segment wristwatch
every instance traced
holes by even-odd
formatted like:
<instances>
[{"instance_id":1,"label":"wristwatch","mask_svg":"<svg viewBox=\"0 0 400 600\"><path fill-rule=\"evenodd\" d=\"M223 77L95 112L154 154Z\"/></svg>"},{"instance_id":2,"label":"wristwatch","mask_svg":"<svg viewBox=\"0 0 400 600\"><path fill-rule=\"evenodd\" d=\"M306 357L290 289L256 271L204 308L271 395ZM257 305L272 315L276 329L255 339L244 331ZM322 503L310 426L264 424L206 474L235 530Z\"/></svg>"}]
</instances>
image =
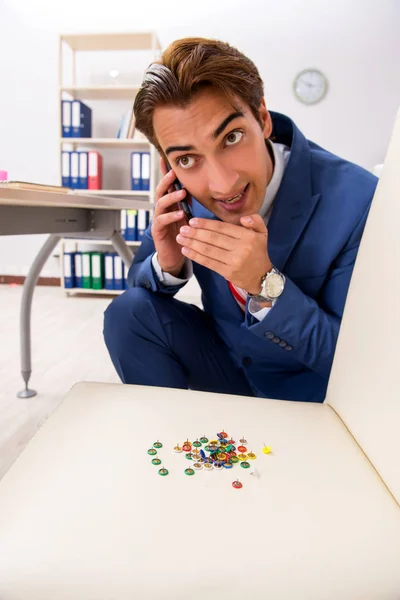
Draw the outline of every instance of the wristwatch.
<instances>
[{"instance_id":1,"label":"wristwatch","mask_svg":"<svg viewBox=\"0 0 400 600\"><path fill-rule=\"evenodd\" d=\"M257 300L261 302L270 302L275 300L280 297L283 292L285 284L285 277L278 269L273 266L271 270L264 275L261 280L261 289L259 293L255 294L248 293L248 296Z\"/></svg>"}]
</instances>

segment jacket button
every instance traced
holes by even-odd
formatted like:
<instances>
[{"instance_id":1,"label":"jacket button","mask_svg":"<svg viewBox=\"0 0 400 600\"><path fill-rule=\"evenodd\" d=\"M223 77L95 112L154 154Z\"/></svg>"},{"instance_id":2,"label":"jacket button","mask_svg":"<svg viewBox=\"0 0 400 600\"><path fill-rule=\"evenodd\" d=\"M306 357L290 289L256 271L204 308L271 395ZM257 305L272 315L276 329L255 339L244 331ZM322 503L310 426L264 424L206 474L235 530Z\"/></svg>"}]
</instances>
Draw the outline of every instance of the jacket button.
<instances>
[{"instance_id":1,"label":"jacket button","mask_svg":"<svg viewBox=\"0 0 400 600\"><path fill-rule=\"evenodd\" d=\"M149 281L145 281L144 283L144 287L147 289L151 289L151 283Z\"/></svg>"},{"instance_id":2,"label":"jacket button","mask_svg":"<svg viewBox=\"0 0 400 600\"><path fill-rule=\"evenodd\" d=\"M275 336L274 338L273 336L272 342L278 344L281 340L280 338Z\"/></svg>"},{"instance_id":3,"label":"jacket button","mask_svg":"<svg viewBox=\"0 0 400 600\"><path fill-rule=\"evenodd\" d=\"M286 345L284 349L287 351L291 351L293 348L292 346L288 345Z\"/></svg>"},{"instance_id":4,"label":"jacket button","mask_svg":"<svg viewBox=\"0 0 400 600\"><path fill-rule=\"evenodd\" d=\"M275 336L276 335L272 332L267 332L263 335L266 335L264 336L268 338L266 339L273 339Z\"/></svg>"},{"instance_id":5,"label":"jacket button","mask_svg":"<svg viewBox=\"0 0 400 600\"><path fill-rule=\"evenodd\" d=\"M282 340L279 342L279 346L283 348L284 348L288 345L287 344L284 340Z\"/></svg>"},{"instance_id":6,"label":"jacket button","mask_svg":"<svg viewBox=\"0 0 400 600\"><path fill-rule=\"evenodd\" d=\"M245 357L242 359L242 363L244 367L248 367L252 365L252 359L249 357Z\"/></svg>"}]
</instances>

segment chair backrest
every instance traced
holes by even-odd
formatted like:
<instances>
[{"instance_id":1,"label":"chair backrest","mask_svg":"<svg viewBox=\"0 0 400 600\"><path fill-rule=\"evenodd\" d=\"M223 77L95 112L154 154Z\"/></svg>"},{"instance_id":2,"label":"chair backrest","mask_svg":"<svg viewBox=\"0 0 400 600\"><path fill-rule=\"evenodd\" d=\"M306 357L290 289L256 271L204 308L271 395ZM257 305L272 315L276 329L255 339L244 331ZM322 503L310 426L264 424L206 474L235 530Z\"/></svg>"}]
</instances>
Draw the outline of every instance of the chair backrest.
<instances>
[{"instance_id":1,"label":"chair backrest","mask_svg":"<svg viewBox=\"0 0 400 600\"><path fill-rule=\"evenodd\" d=\"M358 254L349 290L327 393L326 401L336 411L370 460L400 505L400 114L399 110L379 182L374 196Z\"/></svg>"}]
</instances>

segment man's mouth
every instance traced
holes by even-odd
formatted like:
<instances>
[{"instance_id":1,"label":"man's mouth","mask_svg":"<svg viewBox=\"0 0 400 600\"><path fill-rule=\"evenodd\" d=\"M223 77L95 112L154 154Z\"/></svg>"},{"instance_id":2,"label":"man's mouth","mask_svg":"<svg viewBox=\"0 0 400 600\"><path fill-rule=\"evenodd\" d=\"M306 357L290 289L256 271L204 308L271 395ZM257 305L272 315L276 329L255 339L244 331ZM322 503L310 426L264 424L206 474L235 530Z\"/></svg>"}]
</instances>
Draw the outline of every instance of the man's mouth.
<instances>
[{"instance_id":1,"label":"man's mouth","mask_svg":"<svg viewBox=\"0 0 400 600\"><path fill-rule=\"evenodd\" d=\"M223 202L229 204L231 204L239 200L245 192L247 188L247 185L241 192L230 198L226 200L220 200Z\"/></svg>"},{"instance_id":2,"label":"man's mouth","mask_svg":"<svg viewBox=\"0 0 400 600\"><path fill-rule=\"evenodd\" d=\"M227 208L232 206L232 209L241 207L241 206L245 199L244 197L249 187L248 183L242 190L242 191L235 195L231 197L224 200L221 199L217 201Z\"/></svg>"}]
</instances>

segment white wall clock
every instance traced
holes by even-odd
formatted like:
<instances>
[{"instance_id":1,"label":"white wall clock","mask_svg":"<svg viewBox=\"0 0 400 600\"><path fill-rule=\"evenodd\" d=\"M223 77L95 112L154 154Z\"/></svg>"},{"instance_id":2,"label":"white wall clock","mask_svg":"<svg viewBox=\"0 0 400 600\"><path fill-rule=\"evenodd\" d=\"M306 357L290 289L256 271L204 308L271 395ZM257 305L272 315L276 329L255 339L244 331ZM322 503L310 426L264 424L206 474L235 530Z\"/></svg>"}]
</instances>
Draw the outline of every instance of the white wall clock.
<instances>
[{"instance_id":1,"label":"white wall clock","mask_svg":"<svg viewBox=\"0 0 400 600\"><path fill-rule=\"evenodd\" d=\"M298 100L299 100L305 104L315 104L323 99L326 94L328 87L328 81L324 74L320 71L314 68L310 68L302 71L296 76L293 85L294 93Z\"/></svg>"}]
</instances>

